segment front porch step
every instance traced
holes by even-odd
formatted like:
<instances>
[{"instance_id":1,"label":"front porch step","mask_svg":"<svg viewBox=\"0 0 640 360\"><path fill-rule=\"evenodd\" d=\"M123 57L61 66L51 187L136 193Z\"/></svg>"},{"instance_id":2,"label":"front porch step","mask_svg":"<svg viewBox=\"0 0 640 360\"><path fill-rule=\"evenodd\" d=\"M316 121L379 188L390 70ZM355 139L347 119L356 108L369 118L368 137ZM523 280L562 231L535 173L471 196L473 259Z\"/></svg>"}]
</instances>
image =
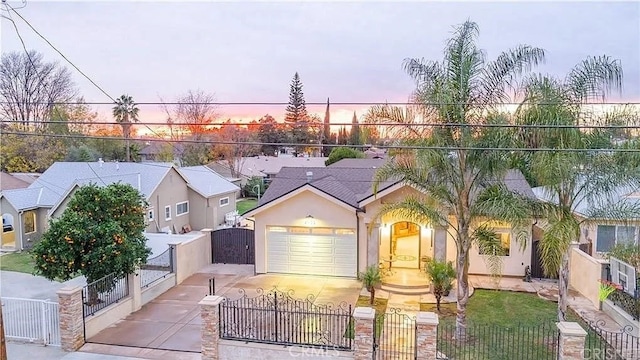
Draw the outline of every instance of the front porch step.
<instances>
[{"instance_id":1,"label":"front porch step","mask_svg":"<svg viewBox=\"0 0 640 360\"><path fill-rule=\"evenodd\" d=\"M430 293L430 287L427 285L402 285L394 284L382 283L380 289L389 293L395 294L406 295L422 295Z\"/></svg>"}]
</instances>

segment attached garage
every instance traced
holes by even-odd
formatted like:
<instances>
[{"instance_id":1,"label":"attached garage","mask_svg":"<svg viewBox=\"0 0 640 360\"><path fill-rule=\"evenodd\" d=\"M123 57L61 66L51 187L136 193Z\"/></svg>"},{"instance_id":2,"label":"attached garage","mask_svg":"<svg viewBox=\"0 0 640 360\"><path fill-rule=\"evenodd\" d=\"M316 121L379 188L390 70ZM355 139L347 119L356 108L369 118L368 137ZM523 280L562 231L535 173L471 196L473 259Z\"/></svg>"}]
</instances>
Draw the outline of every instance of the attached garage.
<instances>
[{"instance_id":1,"label":"attached garage","mask_svg":"<svg viewBox=\"0 0 640 360\"><path fill-rule=\"evenodd\" d=\"M294 227L268 226L266 235L267 245L267 273L281 273L351 277L357 277L357 238L355 229Z\"/></svg>"}]
</instances>

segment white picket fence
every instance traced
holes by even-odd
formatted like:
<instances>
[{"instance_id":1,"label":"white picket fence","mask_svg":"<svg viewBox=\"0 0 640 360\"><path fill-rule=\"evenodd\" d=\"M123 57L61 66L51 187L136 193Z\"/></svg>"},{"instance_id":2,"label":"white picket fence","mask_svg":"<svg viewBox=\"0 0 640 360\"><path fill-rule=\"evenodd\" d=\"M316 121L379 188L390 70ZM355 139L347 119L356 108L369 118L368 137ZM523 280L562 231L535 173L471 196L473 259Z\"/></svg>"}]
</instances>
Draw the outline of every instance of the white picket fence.
<instances>
[{"instance_id":1,"label":"white picket fence","mask_svg":"<svg viewBox=\"0 0 640 360\"><path fill-rule=\"evenodd\" d=\"M38 343L45 345L60 346L61 342L60 336L59 323L58 303L42 300L31 299L1 297L5 336L9 340L13 340L26 341Z\"/></svg>"}]
</instances>

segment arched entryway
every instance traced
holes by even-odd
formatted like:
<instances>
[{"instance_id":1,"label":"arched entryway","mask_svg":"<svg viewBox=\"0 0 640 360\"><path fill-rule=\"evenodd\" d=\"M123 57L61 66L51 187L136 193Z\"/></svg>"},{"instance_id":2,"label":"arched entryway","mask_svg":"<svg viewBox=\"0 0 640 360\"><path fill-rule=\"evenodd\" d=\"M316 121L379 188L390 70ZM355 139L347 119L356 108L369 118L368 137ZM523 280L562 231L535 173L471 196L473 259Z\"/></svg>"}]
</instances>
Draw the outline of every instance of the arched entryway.
<instances>
[{"instance_id":1,"label":"arched entryway","mask_svg":"<svg viewBox=\"0 0 640 360\"><path fill-rule=\"evenodd\" d=\"M393 266L397 268L414 268L416 269L420 267L419 259L421 238L420 227L418 224L407 221L402 221L392 224L390 238L390 254L394 258Z\"/></svg>"},{"instance_id":2,"label":"arched entryway","mask_svg":"<svg viewBox=\"0 0 640 360\"><path fill-rule=\"evenodd\" d=\"M1 235L0 245L3 247L15 247L15 228L14 217L10 214L2 214L2 219L3 227Z\"/></svg>"}]
</instances>

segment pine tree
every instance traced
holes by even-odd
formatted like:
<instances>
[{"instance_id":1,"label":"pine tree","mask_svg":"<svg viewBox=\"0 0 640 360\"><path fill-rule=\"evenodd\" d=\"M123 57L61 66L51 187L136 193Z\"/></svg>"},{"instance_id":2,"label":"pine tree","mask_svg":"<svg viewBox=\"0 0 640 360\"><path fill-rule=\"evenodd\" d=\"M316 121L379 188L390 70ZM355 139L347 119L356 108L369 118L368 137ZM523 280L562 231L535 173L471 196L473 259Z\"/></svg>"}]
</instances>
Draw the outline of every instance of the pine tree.
<instances>
[{"instance_id":1,"label":"pine tree","mask_svg":"<svg viewBox=\"0 0 640 360\"><path fill-rule=\"evenodd\" d=\"M328 97L327 101L327 105L325 113L323 130L321 134L321 143L326 144L335 143L335 134L334 137L334 142L331 141L332 137L330 126L330 103ZM322 146L322 156L328 156L332 149L330 147Z\"/></svg>"},{"instance_id":2,"label":"pine tree","mask_svg":"<svg viewBox=\"0 0 640 360\"><path fill-rule=\"evenodd\" d=\"M361 145L361 132L360 130L358 120L355 111L354 112L352 120L352 124L349 136L349 145Z\"/></svg>"},{"instance_id":3,"label":"pine tree","mask_svg":"<svg viewBox=\"0 0 640 360\"><path fill-rule=\"evenodd\" d=\"M286 108L285 122L290 124L294 124L301 121L305 121L308 116L303 92L303 85L301 81L298 73L296 72L293 78L290 86L289 103Z\"/></svg>"}]
</instances>

